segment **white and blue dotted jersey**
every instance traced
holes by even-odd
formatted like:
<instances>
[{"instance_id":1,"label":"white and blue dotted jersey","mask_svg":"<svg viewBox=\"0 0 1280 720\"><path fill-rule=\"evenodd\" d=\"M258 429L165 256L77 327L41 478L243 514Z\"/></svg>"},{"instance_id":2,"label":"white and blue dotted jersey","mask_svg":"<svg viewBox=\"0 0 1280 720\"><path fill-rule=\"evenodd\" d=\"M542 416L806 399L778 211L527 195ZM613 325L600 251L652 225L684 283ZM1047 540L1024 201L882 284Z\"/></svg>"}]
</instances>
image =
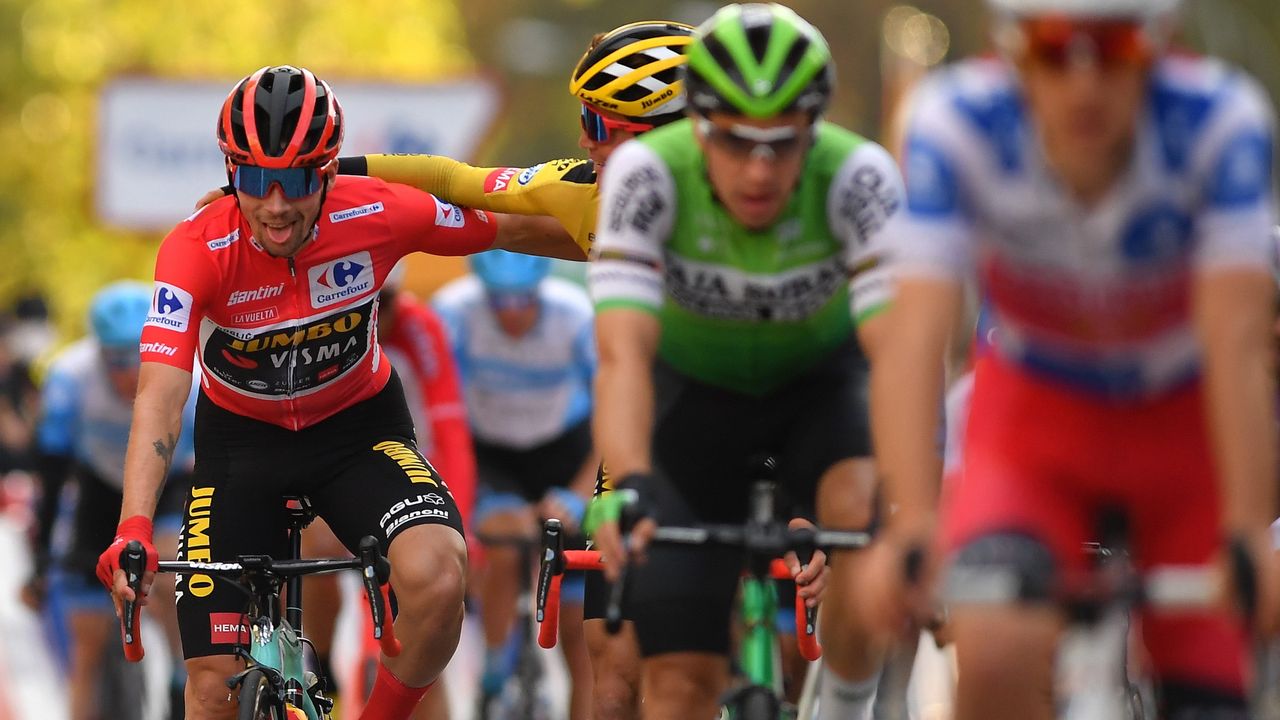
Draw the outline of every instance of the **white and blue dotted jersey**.
<instances>
[{"instance_id":1,"label":"white and blue dotted jersey","mask_svg":"<svg viewBox=\"0 0 1280 720\"><path fill-rule=\"evenodd\" d=\"M913 101L904 150L907 208L890 227L899 275L962 278L976 272L1001 335L995 352L1029 372L1112 398L1158 394L1198 375L1200 357L1191 317L1192 281L1197 272L1228 268L1268 268L1271 258L1269 232L1277 217L1271 170L1275 120L1265 95L1251 79L1215 60L1177 56L1164 59L1154 66L1129 165L1104 198L1086 208L1071 197L1048 168L1013 71L1000 59L970 60L937 73L921 85Z\"/></svg>"},{"instance_id":2,"label":"white and blue dotted jersey","mask_svg":"<svg viewBox=\"0 0 1280 720\"><path fill-rule=\"evenodd\" d=\"M92 338L84 338L67 347L52 360L42 387L41 414L36 433L37 448L44 454L70 456L94 475L117 490L122 490L125 455L133 411L131 398L122 398L114 390L100 357L98 345ZM194 461L192 431L198 379L193 378L192 391L184 408L183 425L189 431L182 434L175 450L172 467L176 471L190 471Z\"/></svg>"},{"instance_id":3,"label":"white and blue dotted jersey","mask_svg":"<svg viewBox=\"0 0 1280 720\"><path fill-rule=\"evenodd\" d=\"M592 403L591 388L597 362L593 330L593 309L585 291L569 282L552 276L539 283L540 311L537 322L527 334L515 339L502 331L490 307L482 283L471 275L446 284L435 296L432 303L445 325L459 370L471 428L477 440L517 449L527 449L549 442L589 417Z\"/></svg>"}]
</instances>

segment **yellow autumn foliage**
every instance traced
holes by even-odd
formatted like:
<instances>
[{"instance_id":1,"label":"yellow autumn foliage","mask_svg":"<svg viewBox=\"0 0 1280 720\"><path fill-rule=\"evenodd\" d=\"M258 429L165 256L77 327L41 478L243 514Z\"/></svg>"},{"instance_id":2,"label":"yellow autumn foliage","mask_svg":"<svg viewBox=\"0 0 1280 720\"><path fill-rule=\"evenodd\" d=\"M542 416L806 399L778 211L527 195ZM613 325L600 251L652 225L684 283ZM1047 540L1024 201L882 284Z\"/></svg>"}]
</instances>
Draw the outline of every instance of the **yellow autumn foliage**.
<instances>
[{"instance_id":1,"label":"yellow autumn foliage","mask_svg":"<svg viewBox=\"0 0 1280 720\"><path fill-rule=\"evenodd\" d=\"M462 21L452 0L275 0L215 0L205 3L169 0L39 0L35 2L0 1L0 35L11 40L0 45L0 138L7 156L0 166L0 308L18 294L38 290L46 293L64 339L79 333L89 297L100 285L122 276L149 279L160 235L127 233L103 228L93 215L96 128L95 109L100 88L118 74L226 80L228 90L236 79L263 65L288 63L307 66L321 75L418 80L438 79L474 70ZM216 108L210 108L210 141L212 145Z\"/></svg>"}]
</instances>

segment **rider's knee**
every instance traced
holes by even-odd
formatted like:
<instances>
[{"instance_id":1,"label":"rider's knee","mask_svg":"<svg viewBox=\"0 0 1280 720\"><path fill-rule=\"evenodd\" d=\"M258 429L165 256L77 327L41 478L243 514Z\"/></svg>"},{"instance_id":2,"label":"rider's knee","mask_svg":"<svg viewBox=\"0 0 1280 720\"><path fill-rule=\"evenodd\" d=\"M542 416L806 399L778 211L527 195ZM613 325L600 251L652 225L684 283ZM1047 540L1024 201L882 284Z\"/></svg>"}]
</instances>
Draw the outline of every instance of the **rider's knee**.
<instances>
[{"instance_id":1,"label":"rider's knee","mask_svg":"<svg viewBox=\"0 0 1280 720\"><path fill-rule=\"evenodd\" d=\"M424 532L414 532L420 528L412 528L399 537L392 550L393 585L399 605L431 608L452 614L453 610L461 608L466 577L466 546L455 533L435 532L448 529L429 525ZM445 542L446 537L458 542Z\"/></svg>"},{"instance_id":2,"label":"rider's knee","mask_svg":"<svg viewBox=\"0 0 1280 720\"><path fill-rule=\"evenodd\" d=\"M718 697L728 679L727 666L721 659L700 655L692 657L684 652L647 658L643 671L647 697L658 699L673 707L695 707L708 696Z\"/></svg>"},{"instance_id":3,"label":"rider's knee","mask_svg":"<svg viewBox=\"0 0 1280 720\"><path fill-rule=\"evenodd\" d=\"M217 720L234 717L235 709L232 692L227 685L227 680L241 669L240 663L230 656L212 656L187 661L187 682L185 694L186 715L188 719L196 718L200 720Z\"/></svg>"}]
</instances>

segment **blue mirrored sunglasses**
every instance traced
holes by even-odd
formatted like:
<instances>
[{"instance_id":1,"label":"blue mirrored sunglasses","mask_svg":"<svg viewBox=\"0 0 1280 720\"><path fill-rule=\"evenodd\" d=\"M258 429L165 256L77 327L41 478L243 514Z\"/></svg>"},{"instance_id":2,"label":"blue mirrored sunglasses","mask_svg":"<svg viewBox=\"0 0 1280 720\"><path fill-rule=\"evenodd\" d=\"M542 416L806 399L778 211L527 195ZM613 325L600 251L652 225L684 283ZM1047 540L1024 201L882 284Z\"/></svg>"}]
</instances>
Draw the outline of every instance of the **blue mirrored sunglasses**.
<instances>
[{"instance_id":1,"label":"blue mirrored sunglasses","mask_svg":"<svg viewBox=\"0 0 1280 720\"><path fill-rule=\"evenodd\" d=\"M249 165L236 165L232 177L232 185L238 190L256 198L267 198L273 185L279 185L286 198L293 200L304 198L320 190L324 176L315 168L298 167L292 168L267 168Z\"/></svg>"}]
</instances>

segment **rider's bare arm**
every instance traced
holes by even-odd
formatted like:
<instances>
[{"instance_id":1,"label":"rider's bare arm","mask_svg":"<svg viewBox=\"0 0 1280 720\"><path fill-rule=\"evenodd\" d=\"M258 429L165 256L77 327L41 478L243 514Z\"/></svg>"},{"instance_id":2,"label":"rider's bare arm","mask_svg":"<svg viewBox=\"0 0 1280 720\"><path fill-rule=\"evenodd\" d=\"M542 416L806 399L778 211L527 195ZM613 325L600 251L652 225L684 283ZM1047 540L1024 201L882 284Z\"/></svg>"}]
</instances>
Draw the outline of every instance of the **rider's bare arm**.
<instances>
[{"instance_id":1,"label":"rider's bare arm","mask_svg":"<svg viewBox=\"0 0 1280 720\"><path fill-rule=\"evenodd\" d=\"M568 260L583 261L585 257L573 238L556 219L548 216L497 215L498 223L497 235L492 248Z\"/></svg>"},{"instance_id":2,"label":"rider's bare arm","mask_svg":"<svg viewBox=\"0 0 1280 720\"><path fill-rule=\"evenodd\" d=\"M870 390L872 424L875 452L889 499L897 508L891 524L912 538L927 538L935 522L941 457L936 439L939 422L939 399L943 393L943 365L947 341L961 306L960 283L953 279L923 276L901 278L896 285L893 304L882 317L894 326L894 332L878 336L871 372Z\"/></svg>"},{"instance_id":3,"label":"rider's bare arm","mask_svg":"<svg viewBox=\"0 0 1280 720\"><path fill-rule=\"evenodd\" d=\"M191 390L192 373L173 366L152 362L143 362L139 372L139 382L125 460L124 497L121 512L122 519L138 515L152 517L172 461L181 429L183 408Z\"/></svg>"},{"instance_id":4,"label":"rider's bare arm","mask_svg":"<svg viewBox=\"0 0 1280 720\"><path fill-rule=\"evenodd\" d=\"M1275 292L1274 281L1264 269L1225 269L1202 272L1195 285L1195 315L1197 328L1204 349L1206 402L1224 501L1224 519L1228 530L1260 534L1276 517L1276 455L1274 405L1275 392L1271 334Z\"/></svg>"},{"instance_id":5,"label":"rider's bare arm","mask_svg":"<svg viewBox=\"0 0 1280 720\"><path fill-rule=\"evenodd\" d=\"M660 335L660 325L656 316L642 309L619 307L599 311L596 321L596 330L599 358L595 389L597 402L593 418L596 445L608 460L610 474L621 479L631 473L648 472L651 468L650 451L653 411L652 367Z\"/></svg>"}]
</instances>

